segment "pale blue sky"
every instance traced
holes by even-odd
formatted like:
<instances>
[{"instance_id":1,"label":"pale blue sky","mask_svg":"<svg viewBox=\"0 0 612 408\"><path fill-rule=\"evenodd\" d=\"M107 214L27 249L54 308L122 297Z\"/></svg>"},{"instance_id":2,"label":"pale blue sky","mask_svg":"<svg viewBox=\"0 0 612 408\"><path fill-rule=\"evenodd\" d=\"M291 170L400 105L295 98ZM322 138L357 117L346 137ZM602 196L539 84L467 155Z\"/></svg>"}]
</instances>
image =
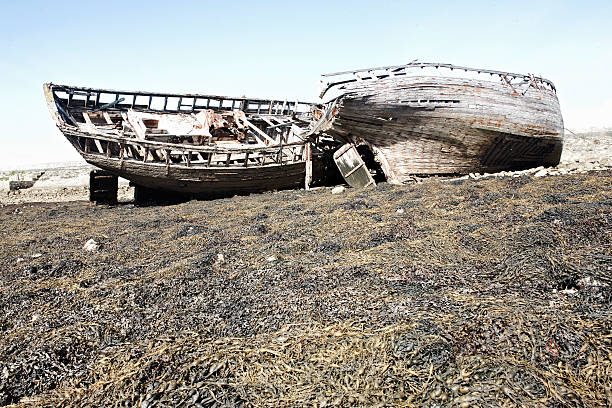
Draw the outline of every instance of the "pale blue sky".
<instances>
[{"instance_id":1,"label":"pale blue sky","mask_svg":"<svg viewBox=\"0 0 612 408\"><path fill-rule=\"evenodd\" d=\"M0 134L0 169L28 163L73 160L79 158L73 149L54 127L47 110L41 88L43 82L132 90L187 92L316 100L319 74L349 69L406 63L418 58L421 62L442 62L541 75L556 83L567 129L612 126L612 1L565 2L561 1L502 2L486 1L428 2L326 1L291 2L241 1L224 2L34 1L2 1L0 8L0 114L3 130Z\"/></svg>"}]
</instances>

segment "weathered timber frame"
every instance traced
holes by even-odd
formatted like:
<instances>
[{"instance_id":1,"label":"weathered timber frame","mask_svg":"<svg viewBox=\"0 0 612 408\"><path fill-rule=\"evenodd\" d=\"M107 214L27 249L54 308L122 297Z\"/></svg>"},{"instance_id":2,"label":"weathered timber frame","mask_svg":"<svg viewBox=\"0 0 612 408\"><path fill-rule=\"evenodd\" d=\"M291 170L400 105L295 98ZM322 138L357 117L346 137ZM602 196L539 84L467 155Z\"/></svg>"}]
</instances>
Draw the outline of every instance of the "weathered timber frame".
<instances>
[{"instance_id":1,"label":"weathered timber frame","mask_svg":"<svg viewBox=\"0 0 612 408\"><path fill-rule=\"evenodd\" d=\"M412 180L414 175L455 175L473 172L495 172L503 170L516 170L540 166L554 166L559 162L563 144L563 121L554 84L549 80L530 74L524 74L438 63L421 63L413 62L409 64L359 69L322 75L320 96L328 99L314 114L315 118L305 134L324 134L344 143L368 146L389 182L400 183Z\"/></svg>"},{"instance_id":2,"label":"weathered timber frame","mask_svg":"<svg viewBox=\"0 0 612 408\"><path fill-rule=\"evenodd\" d=\"M193 94L160 93L140 91L104 90L92 88L51 84L47 84L53 92L57 98L66 102L66 107L72 110L77 109L96 111L100 109L120 111L130 108L145 112L166 113L187 113L207 109L218 111L240 110L249 115L253 114L262 115L290 115L308 112L311 103L306 102L259 98L235 97L213 95Z\"/></svg>"},{"instance_id":3,"label":"weathered timber frame","mask_svg":"<svg viewBox=\"0 0 612 408\"><path fill-rule=\"evenodd\" d=\"M149 188L209 197L288 188L309 187L312 180L320 178L323 172L319 153L313 154L309 141L294 132L294 123L308 121L311 104L298 101L209 95L155 93L106 90L50 84L44 84L44 89L49 109L59 129L86 161L111 173L131 180L134 184ZM140 115L141 122L155 122L170 117L198 120L196 114L205 110L226 115L234 120L234 126L239 126L239 133L224 133L224 139L213 140L210 133L171 134L172 128L142 127L135 126L130 115Z\"/></svg>"}]
</instances>

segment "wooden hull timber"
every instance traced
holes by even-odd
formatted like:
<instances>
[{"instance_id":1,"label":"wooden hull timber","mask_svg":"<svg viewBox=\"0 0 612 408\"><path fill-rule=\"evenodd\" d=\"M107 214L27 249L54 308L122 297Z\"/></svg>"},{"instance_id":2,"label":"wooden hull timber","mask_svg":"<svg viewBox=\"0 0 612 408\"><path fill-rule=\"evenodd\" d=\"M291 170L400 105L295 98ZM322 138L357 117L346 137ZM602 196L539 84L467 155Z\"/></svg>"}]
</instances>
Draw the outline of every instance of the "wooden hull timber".
<instances>
[{"instance_id":1,"label":"wooden hull timber","mask_svg":"<svg viewBox=\"0 0 612 408\"><path fill-rule=\"evenodd\" d=\"M199 95L179 95L92 89L50 84L45 84L44 89L50 111L59 129L87 162L110 173L127 179L138 186L201 198L209 198L304 187L323 178L324 174L320 151L313 151L311 143L296 137L291 130L292 119L298 115L309 115L309 103ZM172 98L179 100L173 106L167 102ZM168 131L179 130L184 133L173 133ZM164 129L161 123L168 123Z\"/></svg>"},{"instance_id":2,"label":"wooden hull timber","mask_svg":"<svg viewBox=\"0 0 612 408\"><path fill-rule=\"evenodd\" d=\"M88 163L131 181L135 184L156 190L161 190L191 195L195 197L211 198L262 192L276 190L303 188L305 176L305 163L296 163L280 166L270 166L262 167L216 169L192 167L188 168L180 165L170 165L167 170L165 165L156 163L147 164L134 160L126 160L122 162L115 158L111 159L90 154L83 154L84 158ZM318 164L314 170L318 175L323 170Z\"/></svg>"},{"instance_id":3,"label":"wooden hull timber","mask_svg":"<svg viewBox=\"0 0 612 408\"><path fill-rule=\"evenodd\" d=\"M326 134L345 143L365 144L371 147L389 182L400 183L409 180L412 175L447 175L522 169L540 166L554 166L559 163L563 142L563 121L554 85L548 80L534 76L440 64L414 63L408 65L367 69L324 75L326 82L321 96L337 92L318 114L322 116L315 127L317 132Z\"/></svg>"}]
</instances>

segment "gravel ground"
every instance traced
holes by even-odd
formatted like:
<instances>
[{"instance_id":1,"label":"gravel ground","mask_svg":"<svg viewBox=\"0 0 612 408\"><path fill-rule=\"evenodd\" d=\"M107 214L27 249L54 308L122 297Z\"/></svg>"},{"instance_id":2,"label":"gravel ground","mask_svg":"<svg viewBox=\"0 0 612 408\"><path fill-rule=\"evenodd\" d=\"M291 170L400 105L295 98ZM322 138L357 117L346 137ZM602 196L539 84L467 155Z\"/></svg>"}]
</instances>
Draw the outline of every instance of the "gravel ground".
<instances>
[{"instance_id":1,"label":"gravel ground","mask_svg":"<svg viewBox=\"0 0 612 408\"><path fill-rule=\"evenodd\" d=\"M89 200L89 173L94 167L84 163L60 164L52 168L11 171L0 171L0 204L15 204L35 202L64 202ZM43 173L31 188L14 191L9 191L9 178L17 176L26 180ZM119 202L128 202L133 200L133 189L127 180L120 178L119 183L118 198Z\"/></svg>"}]
</instances>

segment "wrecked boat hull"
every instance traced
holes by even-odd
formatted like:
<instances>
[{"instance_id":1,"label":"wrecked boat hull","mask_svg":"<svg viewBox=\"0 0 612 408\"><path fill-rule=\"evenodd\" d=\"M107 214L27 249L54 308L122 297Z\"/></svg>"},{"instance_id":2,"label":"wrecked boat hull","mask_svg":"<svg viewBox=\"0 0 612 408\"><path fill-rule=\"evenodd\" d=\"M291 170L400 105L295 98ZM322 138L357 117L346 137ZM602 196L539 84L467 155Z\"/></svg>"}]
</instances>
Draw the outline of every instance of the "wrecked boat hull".
<instances>
[{"instance_id":1,"label":"wrecked boat hull","mask_svg":"<svg viewBox=\"0 0 612 408\"><path fill-rule=\"evenodd\" d=\"M521 77L521 84L514 84L504 76L502 81L486 80L453 76L429 76L407 70L403 76L388 76L384 79L372 73L370 78L341 83L341 94L327 105L327 123L319 127L328 135L348 143L365 144L371 147L389 181L402 182L409 180L411 175L426 175L465 174L473 172L494 172L504 170L516 170L540 166L556 166L559 162L563 145L563 122L558 101L552 84L544 83L533 77Z\"/></svg>"},{"instance_id":2,"label":"wrecked boat hull","mask_svg":"<svg viewBox=\"0 0 612 408\"><path fill-rule=\"evenodd\" d=\"M129 180L134 184L156 190L185 194L199 198L211 198L254 193L277 190L303 188L306 172L304 163L298 163L280 166L268 166L263 168L229 169L186 168L182 166L169 166L168 170L164 164L145 164L132 160L121 161L117 159L109 159L95 155L82 153L83 158L89 163L110 173ZM321 160L313 160L313 174L315 179L323 175L323 168Z\"/></svg>"},{"instance_id":3,"label":"wrecked boat hull","mask_svg":"<svg viewBox=\"0 0 612 408\"><path fill-rule=\"evenodd\" d=\"M309 108L308 103L198 95L150 94L140 92L113 91L45 84L44 89L50 111L59 129L84 159L89 163L114 175L130 180L134 185L160 191L183 194L198 198L212 198L285 189L306 188L324 178L322 152L313 149L312 143L293 136L290 123L302 107ZM173 98L179 101L172 108L168 102Z\"/></svg>"}]
</instances>

